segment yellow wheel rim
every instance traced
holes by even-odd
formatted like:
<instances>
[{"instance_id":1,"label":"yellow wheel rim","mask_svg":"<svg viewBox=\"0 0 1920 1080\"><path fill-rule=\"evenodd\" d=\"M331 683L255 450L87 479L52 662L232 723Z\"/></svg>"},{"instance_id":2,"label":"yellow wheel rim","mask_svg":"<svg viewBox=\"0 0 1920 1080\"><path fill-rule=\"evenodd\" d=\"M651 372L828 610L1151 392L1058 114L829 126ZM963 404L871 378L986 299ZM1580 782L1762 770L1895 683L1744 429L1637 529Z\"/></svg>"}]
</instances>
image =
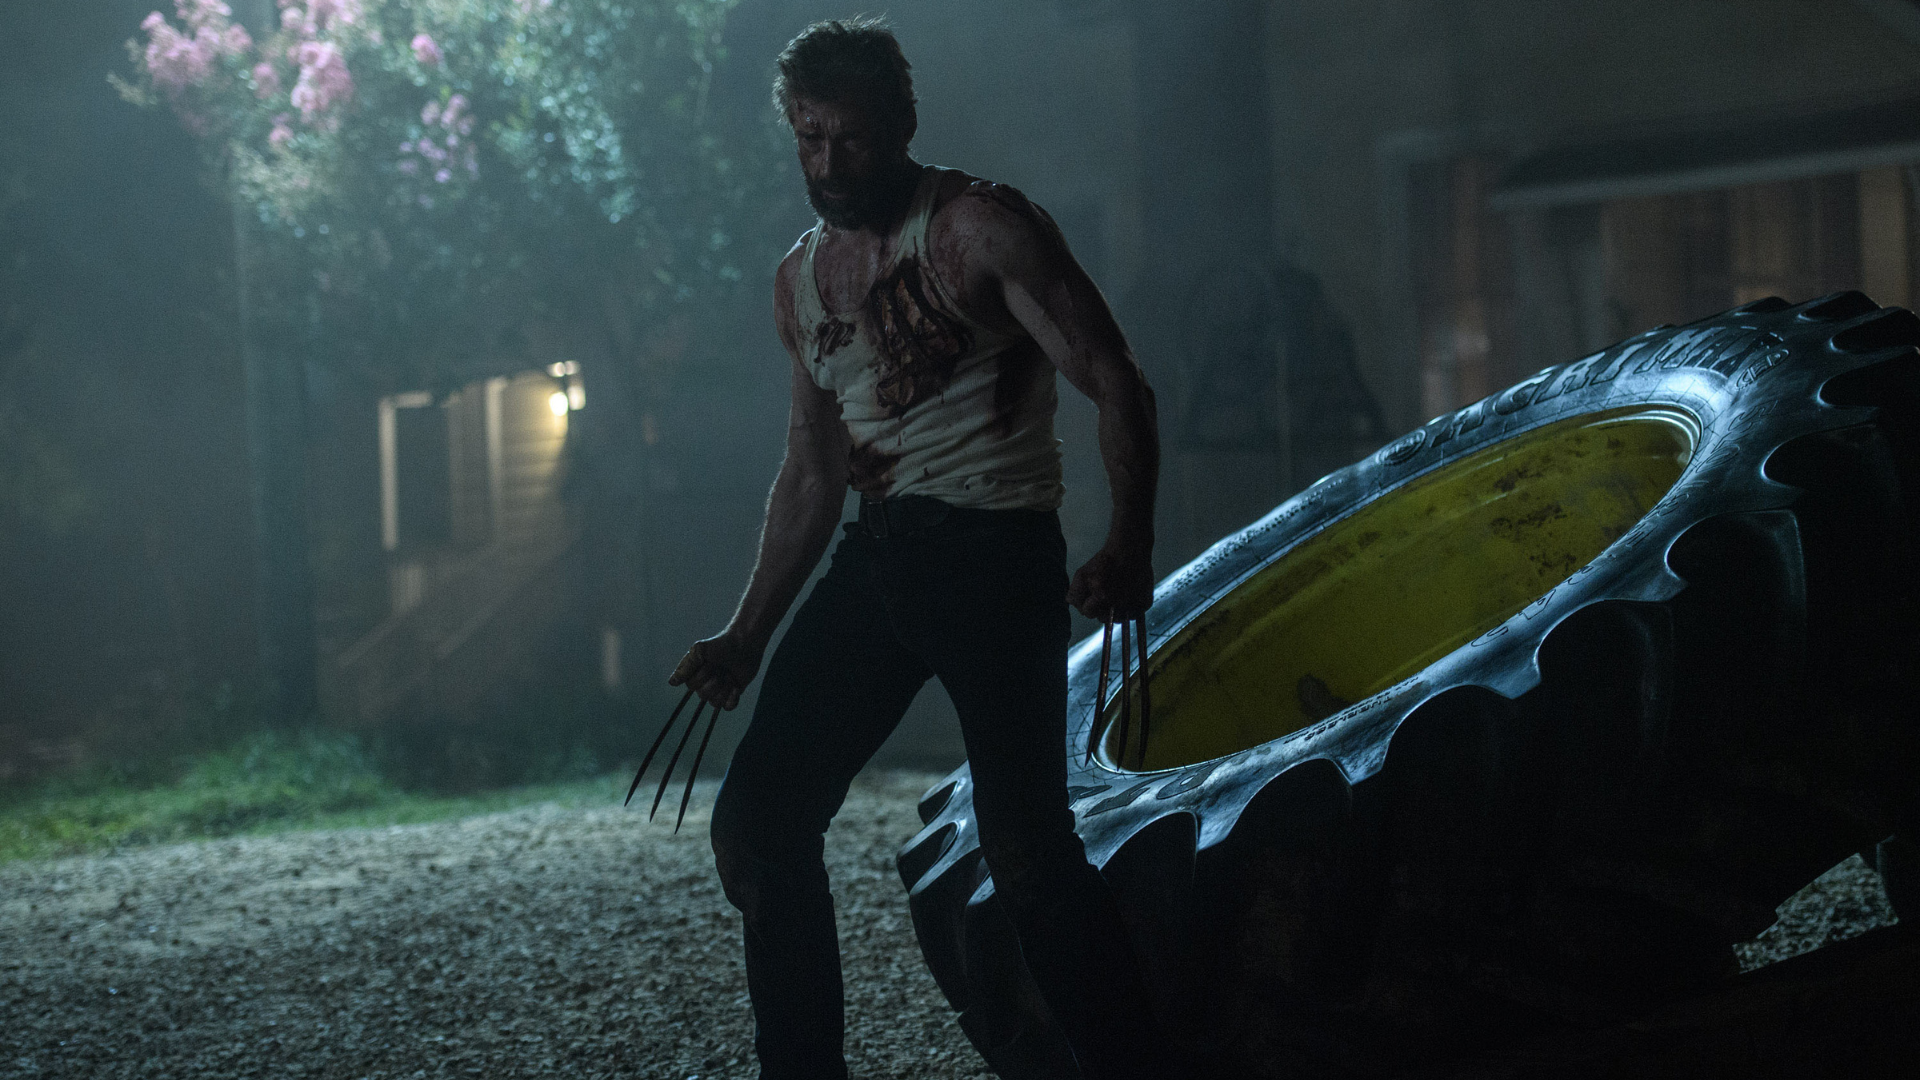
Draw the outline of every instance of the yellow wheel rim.
<instances>
[{"instance_id":1,"label":"yellow wheel rim","mask_svg":"<svg viewBox=\"0 0 1920 1080\"><path fill-rule=\"evenodd\" d=\"M1503 621L1586 565L1640 520L1679 479L1699 442L1699 422L1673 407L1638 406L1561 421L1495 444L1390 491L1313 535L1219 599L1151 657L1153 725L1145 760L1139 760L1138 704L1129 742L1127 770L1159 771L1217 758L1282 737L1398 683ZM1118 768L1118 694L1107 705L1099 755L1109 768Z\"/></svg>"}]
</instances>

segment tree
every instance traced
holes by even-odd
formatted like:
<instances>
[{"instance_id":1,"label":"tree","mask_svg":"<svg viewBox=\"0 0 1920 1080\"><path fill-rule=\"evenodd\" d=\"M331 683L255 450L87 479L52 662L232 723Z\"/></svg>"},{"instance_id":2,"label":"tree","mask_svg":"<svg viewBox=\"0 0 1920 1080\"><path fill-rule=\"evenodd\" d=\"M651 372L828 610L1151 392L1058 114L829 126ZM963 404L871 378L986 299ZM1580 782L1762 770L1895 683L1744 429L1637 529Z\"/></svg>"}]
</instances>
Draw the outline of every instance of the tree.
<instances>
[{"instance_id":1,"label":"tree","mask_svg":"<svg viewBox=\"0 0 1920 1080\"><path fill-rule=\"evenodd\" d=\"M278 0L279 25L256 40L221 0L175 0L175 20L157 12L145 19L122 94L140 105L168 108L201 142L211 180L232 198L243 339L247 346L263 612L262 654L289 679L301 665L270 658L299 648L300 624L311 625L298 488L301 364L317 364L383 389L445 387L562 356L582 362L597 395L622 407L597 412L598 441L615 477L631 477L644 444L639 428L645 391L663 372L642 343L675 310L724 305L742 280L741 265L773 258L735 238L769 235L753 217L784 204L758 196L777 171L764 163L776 144L765 126L731 134L709 120L706 103L729 0Z\"/></svg>"},{"instance_id":2,"label":"tree","mask_svg":"<svg viewBox=\"0 0 1920 1080\"><path fill-rule=\"evenodd\" d=\"M212 172L244 206L276 299L317 294L329 361L370 364L392 378L458 374L463 359L498 352L500 333L543 319L588 353L620 353L636 327L668 306L724 296L741 279L740 263L764 254L739 250L764 157L773 145L758 132L731 138L707 117L705 101L730 0L279 0L281 26L256 44L220 0L176 0L180 26L155 13L146 20L129 97L167 106L203 140ZM282 320L311 319L303 304L286 306ZM421 371L395 371L394 356L414 357Z\"/></svg>"}]
</instances>

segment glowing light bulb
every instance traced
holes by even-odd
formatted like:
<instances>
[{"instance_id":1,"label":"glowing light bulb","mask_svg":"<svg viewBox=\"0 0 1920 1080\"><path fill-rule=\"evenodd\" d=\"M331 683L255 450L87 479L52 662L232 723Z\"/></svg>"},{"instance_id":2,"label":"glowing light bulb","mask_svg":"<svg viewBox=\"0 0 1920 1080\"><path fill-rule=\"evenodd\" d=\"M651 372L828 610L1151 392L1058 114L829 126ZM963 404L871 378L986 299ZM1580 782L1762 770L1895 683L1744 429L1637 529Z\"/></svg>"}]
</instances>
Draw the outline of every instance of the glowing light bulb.
<instances>
[{"instance_id":1,"label":"glowing light bulb","mask_svg":"<svg viewBox=\"0 0 1920 1080\"><path fill-rule=\"evenodd\" d=\"M563 391L555 391L549 398L549 407L552 413L557 417L565 416L569 410L568 395Z\"/></svg>"}]
</instances>

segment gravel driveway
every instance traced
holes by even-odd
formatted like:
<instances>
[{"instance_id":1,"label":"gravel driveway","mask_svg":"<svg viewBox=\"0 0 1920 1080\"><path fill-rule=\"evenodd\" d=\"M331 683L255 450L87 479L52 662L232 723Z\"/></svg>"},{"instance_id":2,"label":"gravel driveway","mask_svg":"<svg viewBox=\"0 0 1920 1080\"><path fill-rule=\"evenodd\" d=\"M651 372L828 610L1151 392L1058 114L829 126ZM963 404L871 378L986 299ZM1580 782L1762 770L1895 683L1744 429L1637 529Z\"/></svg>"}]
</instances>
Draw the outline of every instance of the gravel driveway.
<instances>
[{"instance_id":1,"label":"gravel driveway","mask_svg":"<svg viewBox=\"0 0 1920 1080\"><path fill-rule=\"evenodd\" d=\"M706 815L714 790L703 783L680 835L629 810L536 807L443 823L232 839L0 866L0 1076L184 1078L273 1077L621 1077L672 1080L754 1077L737 915L722 896L711 866ZM892 855L919 826L913 804L936 775L894 772L862 777L827 840L846 965L852 1074L864 1080L991 1080L921 962Z\"/></svg>"},{"instance_id":2,"label":"gravel driveway","mask_svg":"<svg viewBox=\"0 0 1920 1080\"><path fill-rule=\"evenodd\" d=\"M680 835L626 810L537 807L435 824L243 838L0 866L0 1076L224 1080L231 1077L625 1077L646 1080L728 1080L754 1077L737 917L718 889L706 839L712 785L702 784ZM892 854L919 826L913 807L935 774L891 772L863 775L827 839L846 967L851 1070L859 1080L991 1080L920 961ZM1778 926L1740 951L1749 968L1894 920L1876 875L1854 858L1790 901Z\"/></svg>"}]
</instances>

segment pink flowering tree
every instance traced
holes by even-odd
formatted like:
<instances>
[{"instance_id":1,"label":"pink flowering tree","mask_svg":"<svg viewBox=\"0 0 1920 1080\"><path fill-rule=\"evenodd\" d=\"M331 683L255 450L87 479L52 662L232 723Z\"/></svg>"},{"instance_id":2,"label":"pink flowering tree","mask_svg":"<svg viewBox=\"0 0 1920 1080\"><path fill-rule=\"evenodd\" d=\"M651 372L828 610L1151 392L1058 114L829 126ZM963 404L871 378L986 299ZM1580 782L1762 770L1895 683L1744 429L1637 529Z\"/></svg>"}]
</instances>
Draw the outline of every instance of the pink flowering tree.
<instances>
[{"instance_id":1,"label":"pink flowering tree","mask_svg":"<svg viewBox=\"0 0 1920 1080\"><path fill-rule=\"evenodd\" d=\"M127 99L173 115L201 144L210 176L234 206L237 304L247 379L248 454L257 490L255 521L262 597L312 597L306 576L322 551L306 544L305 476L301 394L318 369L365 413L373 394L428 387L443 389L560 359L577 359L599 408L586 409L568 434L586 532L616 546L648 524L635 497L654 436L642 418L670 388L683 357L726 352L743 278L762 279L779 255L769 217L792 208L764 185L780 181L777 129L768 115L714 117L706 102L729 0L275 0L269 25L264 0L159 0L173 6L148 17L131 43L132 73L118 82ZM289 715L307 707L287 687L313 683L311 617L262 616L262 657L282 657L271 676ZM611 614L638 604L624 593L601 599ZM251 35L228 6L243 4Z\"/></svg>"},{"instance_id":2,"label":"pink flowering tree","mask_svg":"<svg viewBox=\"0 0 1920 1080\"><path fill-rule=\"evenodd\" d=\"M173 11L150 14L131 46L135 71L121 91L137 103L169 110L202 141L211 171L235 198L255 234L263 334L276 313L309 336L316 311L325 331L316 346L337 360L403 357L452 379L461 358L492 352L533 325L566 336L574 354L645 362L635 344L668 308L723 299L742 278L742 263L766 261L769 252L742 250L755 178L775 173L764 124L715 125L705 101L729 0L277 0L278 25L255 40L221 0L173 0Z\"/></svg>"}]
</instances>

